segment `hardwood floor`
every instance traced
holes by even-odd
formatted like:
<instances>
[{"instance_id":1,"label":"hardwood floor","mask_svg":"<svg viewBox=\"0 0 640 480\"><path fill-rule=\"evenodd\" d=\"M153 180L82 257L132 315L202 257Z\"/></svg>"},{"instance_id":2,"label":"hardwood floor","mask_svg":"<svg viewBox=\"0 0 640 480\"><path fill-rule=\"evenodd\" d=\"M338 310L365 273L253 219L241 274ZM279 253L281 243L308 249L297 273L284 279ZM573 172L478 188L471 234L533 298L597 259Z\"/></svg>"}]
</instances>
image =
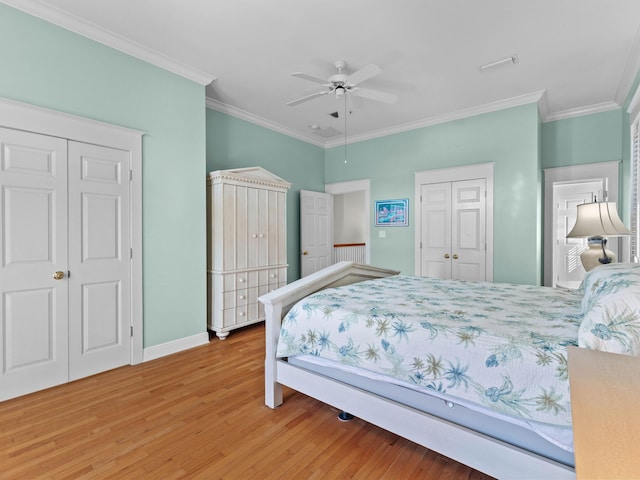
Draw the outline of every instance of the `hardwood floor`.
<instances>
[{"instance_id":1,"label":"hardwood floor","mask_svg":"<svg viewBox=\"0 0 640 480\"><path fill-rule=\"evenodd\" d=\"M341 478L376 479L465 479L486 480L487 476L358 419L344 423L338 421L332 408L296 392L286 390L284 406L275 410L268 409L263 402L264 326L258 325L234 332L224 341L214 339L207 345L139 365L124 367L37 393L0 403L0 479L253 479L334 479Z\"/></svg>"}]
</instances>

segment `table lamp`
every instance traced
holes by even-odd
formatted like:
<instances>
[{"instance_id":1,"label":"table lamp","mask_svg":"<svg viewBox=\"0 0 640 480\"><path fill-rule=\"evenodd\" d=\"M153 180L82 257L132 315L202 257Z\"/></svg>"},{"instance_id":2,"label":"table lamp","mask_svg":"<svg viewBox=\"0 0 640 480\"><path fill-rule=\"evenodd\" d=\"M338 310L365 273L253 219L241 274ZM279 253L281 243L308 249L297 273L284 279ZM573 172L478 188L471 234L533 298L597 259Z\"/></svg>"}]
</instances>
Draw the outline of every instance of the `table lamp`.
<instances>
[{"instance_id":1,"label":"table lamp","mask_svg":"<svg viewBox=\"0 0 640 480\"><path fill-rule=\"evenodd\" d=\"M577 218L573 229L567 234L565 238L588 238L589 248L582 253L580 257L585 270L589 271L597 265L613 263L617 261L615 254L610 250L606 248L607 237L630 235L630 231L622 222L618 215L615 202L594 202L577 205Z\"/></svg>"}]
</instances>

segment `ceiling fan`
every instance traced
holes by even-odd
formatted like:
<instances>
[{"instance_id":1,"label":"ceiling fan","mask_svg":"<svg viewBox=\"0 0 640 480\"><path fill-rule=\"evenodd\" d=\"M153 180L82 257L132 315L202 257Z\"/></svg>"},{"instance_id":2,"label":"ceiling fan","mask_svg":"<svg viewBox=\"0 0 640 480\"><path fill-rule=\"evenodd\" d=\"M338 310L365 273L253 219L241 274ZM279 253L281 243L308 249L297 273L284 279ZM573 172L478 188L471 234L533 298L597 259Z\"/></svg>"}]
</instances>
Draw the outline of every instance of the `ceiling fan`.
<instances>
[{"instance_id":1,"label":"ceiling fan","mask_svg":"<svg viewBox=\"0 0 640 480\"><path fill-rule=\"evenodd\" d=\"M366 65L350 75L343 73L346 66L346 62L342 60L333 62L338 73L331 76L327 80L300 72L291 73L292 76L313 82L321 85L326 88L321 91L287 102L287 105L294 106L312 99L329 94L334 94L337 98L341 98L347 93L369 99L391 104L397 102L397 96L392 94L372 89L359 87L359 85L368 80L381 73L383 71L377 65L371 64Z\"/></svg>"}]
</instances>

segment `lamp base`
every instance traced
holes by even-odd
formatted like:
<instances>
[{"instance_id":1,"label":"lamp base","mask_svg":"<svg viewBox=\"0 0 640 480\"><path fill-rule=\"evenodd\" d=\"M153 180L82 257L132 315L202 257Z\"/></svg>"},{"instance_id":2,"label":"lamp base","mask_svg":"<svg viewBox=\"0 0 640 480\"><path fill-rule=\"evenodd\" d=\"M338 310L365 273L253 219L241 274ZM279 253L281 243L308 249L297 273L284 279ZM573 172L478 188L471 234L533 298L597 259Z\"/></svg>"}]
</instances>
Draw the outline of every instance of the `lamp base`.
<instances>
[{"instance_id":1,"label":"lamp base","mask_svg":"<svg viewBox=\"0 0 640 480\"><path fill-rule=\"evenodd\" d=\"M588 240L588 244L589 248L583 252L580 256L581 261L585 270L589 271L599 265L617 262L617 258L614 252L606 248L606 239L602 237L590 237Z\"/></svg>"}]
</instances>

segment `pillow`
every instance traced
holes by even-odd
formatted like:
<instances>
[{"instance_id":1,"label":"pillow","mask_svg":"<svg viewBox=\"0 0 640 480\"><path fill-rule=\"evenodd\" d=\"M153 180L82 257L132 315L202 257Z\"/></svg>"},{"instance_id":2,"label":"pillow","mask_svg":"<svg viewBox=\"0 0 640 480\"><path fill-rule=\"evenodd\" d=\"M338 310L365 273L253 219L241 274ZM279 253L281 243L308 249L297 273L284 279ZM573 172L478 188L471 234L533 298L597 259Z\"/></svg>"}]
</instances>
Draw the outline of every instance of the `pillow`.
<instances>
[{"instance_id":1,"label":"pillow","mask_svg":"<svg viewBox=\"0 0 640 480\"><path fill-rule=\"evenodd\" d=\"M624 354L640 355L640 264L612 264L614 265L599 266L588 273L583 281L584 293L582 304L584 317L579 328L578 343L580 347Z\"/></svg>"},{"instance_id":2,"label":"pillow","mask_svg":"<svg viewBox=\"0 0 640 480\"><path fill-rule=\"evenodd\" d=\"M582 310L584 314L588 313L591 308L601 297L605 297L632 286L633 285L640 286L640 263L614 263L599 266L586 273L579 289L583 294L582 303Z\"/></svg>"}]
</instances>

